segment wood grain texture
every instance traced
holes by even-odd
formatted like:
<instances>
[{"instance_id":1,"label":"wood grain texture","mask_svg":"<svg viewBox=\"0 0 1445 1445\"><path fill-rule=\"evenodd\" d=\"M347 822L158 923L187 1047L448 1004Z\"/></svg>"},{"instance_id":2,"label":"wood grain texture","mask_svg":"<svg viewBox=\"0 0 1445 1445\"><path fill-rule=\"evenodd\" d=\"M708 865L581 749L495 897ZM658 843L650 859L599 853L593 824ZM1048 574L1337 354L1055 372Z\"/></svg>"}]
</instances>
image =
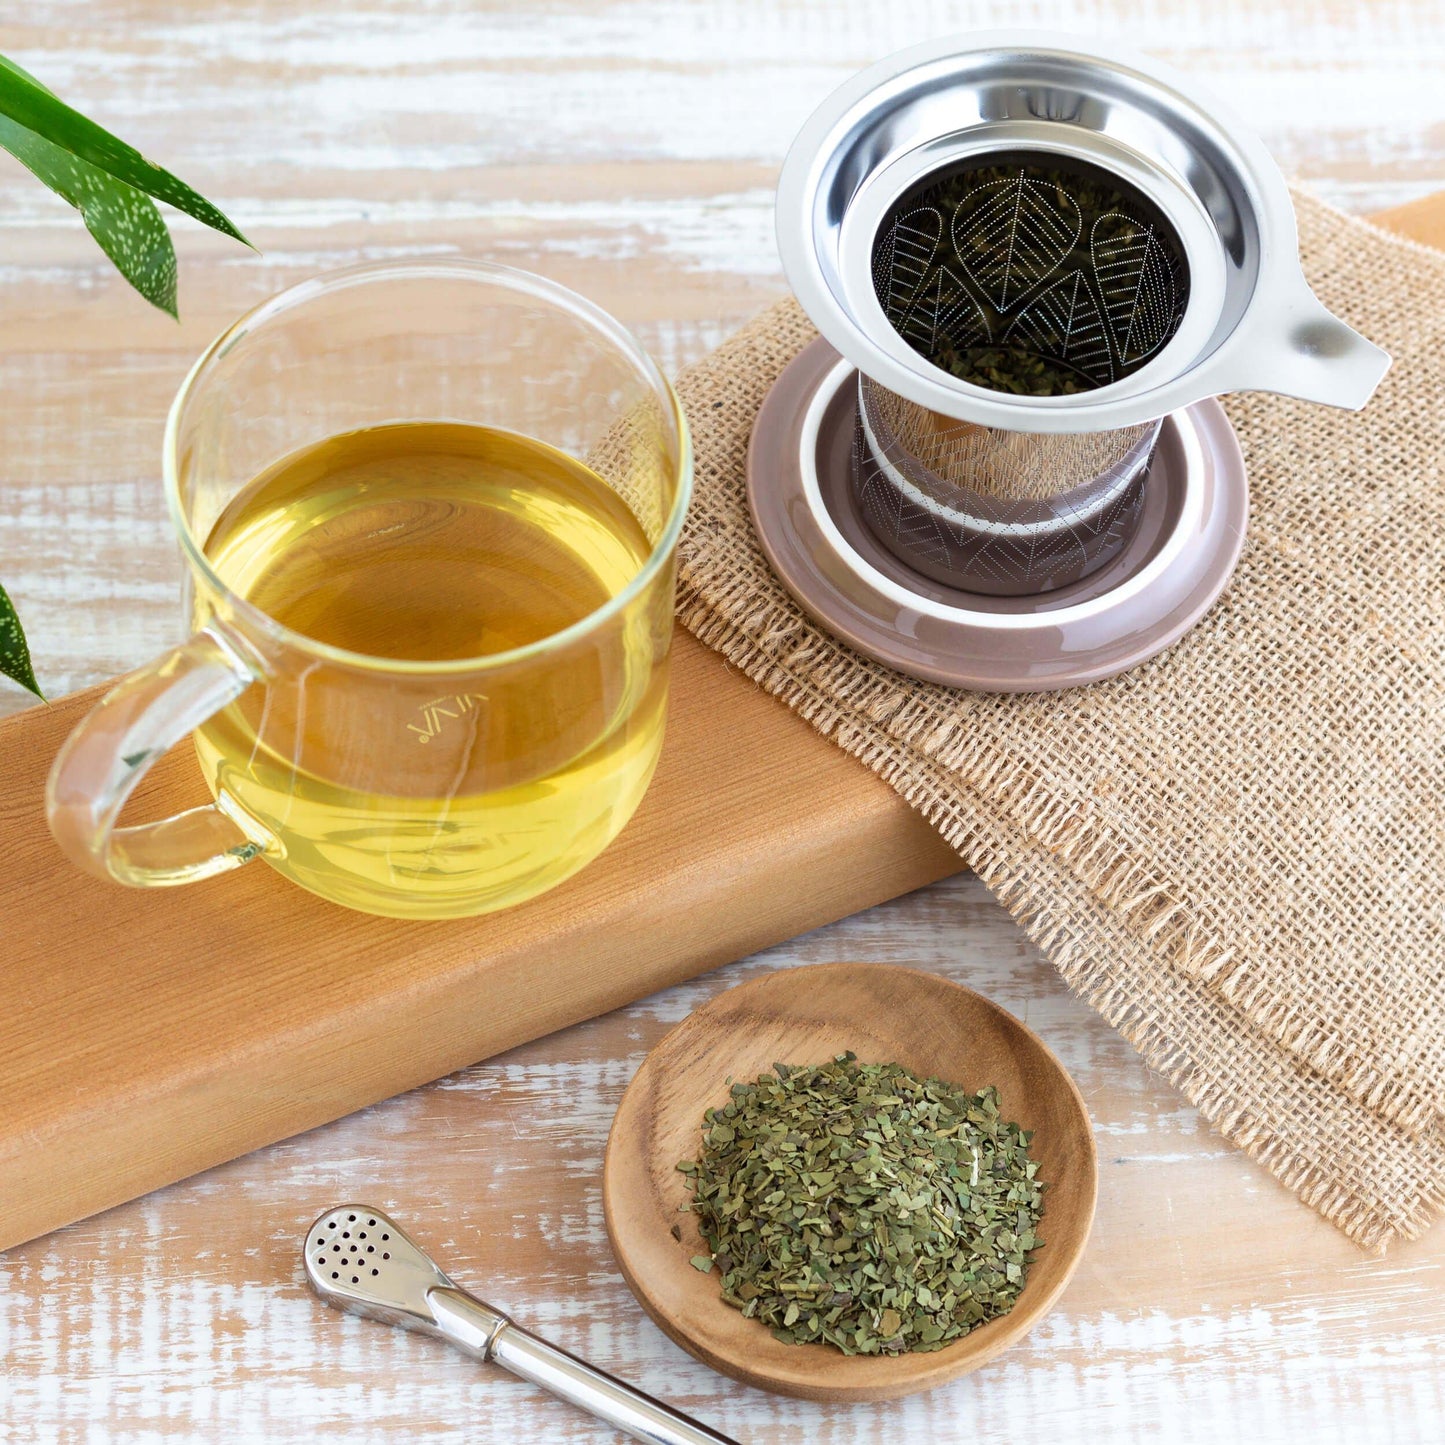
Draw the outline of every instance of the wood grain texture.
<instances>
[{"instance_id":1,"label":"wood grain texture","mask_svg":"<svg viewBox=\"0 0 1445 1445\"><path fill-rule=\"evenodd\" d=\"M703 1362L746 1384L824 1403L887 1400L936 1388L991 1361L1037 1326L1066 1287L1084 1250L1095 1211L1099 1165L1091 1124L1077 1086L1036 1033L983 995L919 969L838 962L769 974L727 991L688 1017L650 1053L628 1087L610 1130L603 1168L603 1211L615 1259L638 1300L666 1334ZM1003 1115L1031 1133L1030 1154L1046 1187L1041 1248L1012 1309L937 1352L909 1353L889 1358L846 1357L829 1344L786 1344L720 1301L718 1275L693 1269L690 1258L710 1251L688 1206L693 1194L676 1163L697 1156L703 1113L729 1102L728 1081L746 1082L771 1072L775 1061L816 1065L848 1051L864 1062L898 1062L923 1078L942 1078L972 1093L996 1087Z\"/></svg>"},{"instance_id":2,"label":"wood grain texture","mask_svg":"<svg viewBox=\"0 0 1445 1445\"><path fill-rule=\"evenodd\" d=\"M1069 1442L1435 1441L1445 1410L1445 1231L1370 1261L1220 1140L1065 988L975 880L955 878L20 1248L0 1258L0 1438L97 1442L216 1441L606 1442L611 1435L523 1386L416 1339L321 1310L302 1286L298 1232L332 1197L375 1194L456 1253L458 1272L534 1327L752 1442L1019 1438ZM627 320L670 371L695 358L782 288L771 235L771 181L793 129L830 87L895 46L975 25L1051 25L1115 36L1186 67L1252 120L1284 167L1348 209L1392 207L1445 185L1445 17L1437 0L1095 1L552 0L523 6L447 0L217 0L56 0L3 18L0 47L222 203L263 249L256 256L181 222L181 327L147 311L101 259L73 213L0 156L0 386L0 573L26 613L46 687L57 696L135 666L179 635L179 567L161 506L158 464L164 409L192 358L225 321L278 287L331 264L404 252L469 252L532 267L580 289ZM971 1377L901 1404L821 1407L750 1392L691 1361L642 1316L608 1258L598 1175L610 1115L650 1043L712 993L770 968L843 957L914 963L979 989L1035 1026L1083 1086L1104 1160L1094 1241L1061 1304L1026 1342ZM29 705L6 690L0 712Z\"/></svg>"},{"instance_id":3,"label":"wood grain texture","mask_svg":"<svg viewBox=\"0 0 1445 1445\"><path fill-rule=\"evenodd\" d=\"M425 1081L961 868L957 857L891 789L679 629L664 758L637 816L595 864L532 903L481 918L424 924L355 914L307 894L263 865L183 889L127 890L66 865L44 824L44 777L62 739L96 697L92 691L0 723L0 827L10 843L0 885L0 993L10 1001L0 1060L0 1247L8 1246ZM178 748L145 781L130 817L164 817L208 798L189 748Z\"/></svg>"},{"instance_id":4,"label":"wood grain texture","mask_svg":"<svg viewBox=\"0 0 1445 1445\"><path fill-rule=\"evenodd\" d=\"M1220 1440L1331 1445L1430 1445L1445 1409L1445 1231L1398 1250L1384 1261L1367 1258L1226 1143L1060 981L976 880L963 876L900 899L1 1255L0 1262L0 1416L19 1442L344 1442L371 1445L417 1440L455 1445L613 1445L616 1436L515 1382L421 1338L338 1315L315 1302L303 1280L298 1243L314 1215L334 1199L375 1199L446 1258L456 1277L533 1329L754 1445L933 1440L959 1445L1016 1439L1012 1423L1024 1411L1031 1439L1079 1445L1217 1445ZM883 1405L819 1406L753 1391L690 1359L643 1315L612 1261L604 1228L600 1173L609 1124L631 1077L661 1035L709 998L768 970L844 958L916 966L974 987L1035 1028L1082 1087L1100 1153L1100 1201L1090 1246L1062 1301L1026 1340L984 1369L929 1394Z\"/></svg>"}]
</instances>

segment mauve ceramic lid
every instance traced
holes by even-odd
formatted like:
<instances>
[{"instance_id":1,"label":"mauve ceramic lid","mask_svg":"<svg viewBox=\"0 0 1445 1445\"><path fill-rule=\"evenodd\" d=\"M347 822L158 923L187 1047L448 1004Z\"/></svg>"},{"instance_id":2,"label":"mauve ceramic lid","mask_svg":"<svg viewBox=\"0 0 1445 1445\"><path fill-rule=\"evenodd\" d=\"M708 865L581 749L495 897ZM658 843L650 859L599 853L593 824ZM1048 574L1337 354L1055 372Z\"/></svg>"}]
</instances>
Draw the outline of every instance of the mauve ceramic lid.
<instances>
[{"instance_id":1,"label":"mauve ceramic lid","mask_svg":"<svg viewBox=\"0 0 1445 1445\"><path fill-rule=\"evenodd\" d=\"M1041 691L1089 683L1123 672L1170 646L1207 611L1226 585L1243 545L1249 501L1243 456L1219 403L1201 402L1166 418L1146 483L1143 513L1128 546L1107 566L1077 583L1039 596L988 596L954 589L908 570L881 546L856 511L848 476L856 413L856 373L824 339L807 347L782 373L759 411L748 450L747 495L757 537L774 570L794 598L821 626L862 653L912 676L974 691Z\"/></svg>"}]
</instances>

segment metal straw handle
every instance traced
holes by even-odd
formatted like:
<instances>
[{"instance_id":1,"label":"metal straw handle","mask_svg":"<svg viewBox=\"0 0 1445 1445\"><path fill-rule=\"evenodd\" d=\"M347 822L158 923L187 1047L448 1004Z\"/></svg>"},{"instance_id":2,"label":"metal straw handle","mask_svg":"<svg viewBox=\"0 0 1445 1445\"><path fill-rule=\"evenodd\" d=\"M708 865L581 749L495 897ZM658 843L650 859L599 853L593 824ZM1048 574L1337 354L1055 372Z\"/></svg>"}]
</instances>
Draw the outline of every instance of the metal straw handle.
<instances>
[{"instance_id":1,"label":"metal straw handle","mask_svg":"<svg viewBox=\"0 0 1445 1445\"><path fill-rule=\"evenodd\" d=\"M467 1292L455 1287L429 1289L426 1297L441 1336L465 1352L501 1366L649 1445L738 1445L731 1438L718 1433L514 1324L508 1317Z\"/></svg>"}]
</instances>

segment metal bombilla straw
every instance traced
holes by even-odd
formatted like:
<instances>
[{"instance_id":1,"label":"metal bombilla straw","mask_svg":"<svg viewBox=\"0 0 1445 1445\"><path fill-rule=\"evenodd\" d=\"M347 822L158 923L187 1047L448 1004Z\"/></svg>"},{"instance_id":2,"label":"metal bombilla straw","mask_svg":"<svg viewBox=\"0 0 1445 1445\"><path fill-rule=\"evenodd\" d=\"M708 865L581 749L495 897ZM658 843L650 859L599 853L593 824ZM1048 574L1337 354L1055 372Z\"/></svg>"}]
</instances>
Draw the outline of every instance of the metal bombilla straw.
<instances>
[{"instance_id":1,"label":"metal bombilla straw","mask_svg":"<svg viewBox=\"0 0 1445 1445\"><path fill-rule=\"evenodd\" d=\"M455 1284L386 1213L368 1204L342 1204L325 1211L308 1230L301 1249L308 1282L325 1303L339 1309L439 1337L473 1358L498 1364L637 1439L656 1445L737 1445L732 1440L516 1325L507 1315Z\"/></svg>"}]
</instances>

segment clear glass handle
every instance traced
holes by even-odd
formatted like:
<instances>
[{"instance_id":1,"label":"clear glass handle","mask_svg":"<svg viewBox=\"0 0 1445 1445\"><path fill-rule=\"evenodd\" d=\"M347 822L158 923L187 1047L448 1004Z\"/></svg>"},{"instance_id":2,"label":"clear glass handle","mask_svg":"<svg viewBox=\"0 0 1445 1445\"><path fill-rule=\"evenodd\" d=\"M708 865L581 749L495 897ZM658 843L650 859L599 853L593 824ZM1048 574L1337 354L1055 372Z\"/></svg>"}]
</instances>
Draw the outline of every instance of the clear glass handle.
<instances>
[{"instance_id":1,"label":"clear glass handle","mask_svg":"<svg viewBox=\"0 0 1445 1445\"><path fill-rule=\"evenodd\" d=\"M205 630L119 682L74 730L56 757L47 785L47 814L53 835L68 858L92 873L134 886L166 886L199 880L240 866L262 851L214 804L197 807L162 820L123 828L116 825L128 797L153 763L251 685L256 675L220 633Z\"/></svg>"}]
</instances>

